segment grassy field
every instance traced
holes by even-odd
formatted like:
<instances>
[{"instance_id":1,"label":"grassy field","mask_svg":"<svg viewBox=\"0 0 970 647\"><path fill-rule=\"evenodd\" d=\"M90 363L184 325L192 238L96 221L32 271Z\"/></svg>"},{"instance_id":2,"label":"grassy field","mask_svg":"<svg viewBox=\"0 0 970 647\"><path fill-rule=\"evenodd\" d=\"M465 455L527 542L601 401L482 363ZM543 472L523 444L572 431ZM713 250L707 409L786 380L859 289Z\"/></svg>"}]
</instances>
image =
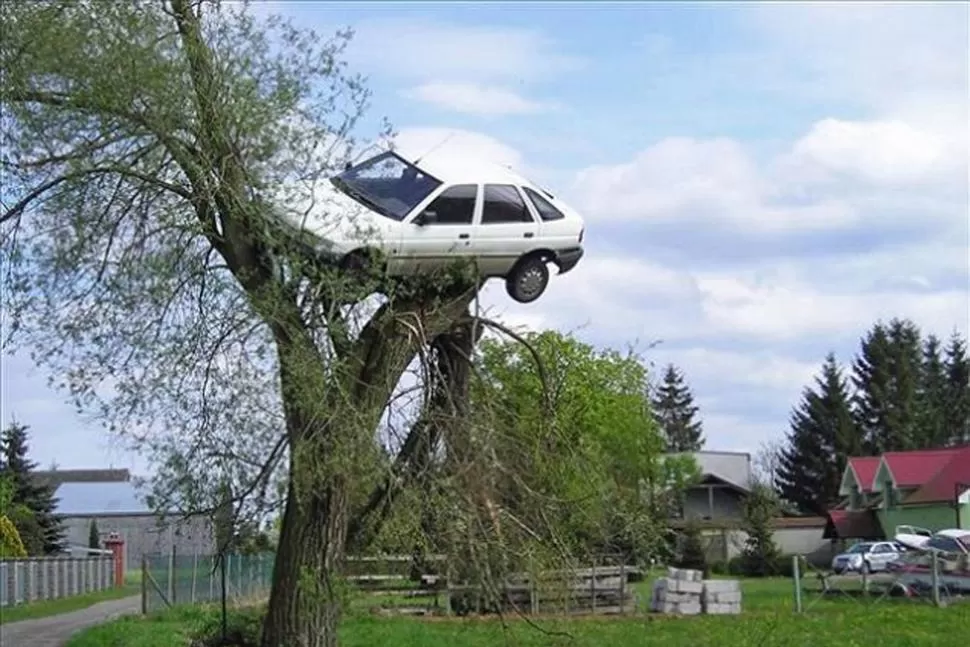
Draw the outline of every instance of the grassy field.
<instances>
[{"instance_id":1,"label":"grassy field","mask_svg":"<svg viewBox=\"0 0 970 647\"><path fill-rule=\"evenodd\" d=\"M140 586L130 583L120 588L113 588L98 592L51 600L46 600L0 609L0 624L61 614L86 608L100 602L118 599L139 594Z\"/></svg>"},{"instance_id":2,"label":"grassy field","mask_svg":"<svg viewBox=\"0 0 970 647\"><path fill-rule=\"evenodd\" d=\"M744 614L739 617L714 617L672 618L640 613L626 617L540 620L534 623L516 619L441 619L377 618L365 613L362 604L341 625L341 643L346 647L369 647L377 644L398 647L483 647L497 645L523 647L612 647L616 645L688 645L692 647L876 647L965 647L970 619L970 603L937 609L924 602L890 599L869 603L844 597L820 600L809 594L805 602L814 603L803 615L793 615L791 580L778 579L744 581ZM198 607L178 609L146 618L125 618L77 635L67 647L186 647L190 635L203 626L216 627L214 611ZM640 596L649 598L649 583L639 585Z\"/></svg>"}]
</instances>

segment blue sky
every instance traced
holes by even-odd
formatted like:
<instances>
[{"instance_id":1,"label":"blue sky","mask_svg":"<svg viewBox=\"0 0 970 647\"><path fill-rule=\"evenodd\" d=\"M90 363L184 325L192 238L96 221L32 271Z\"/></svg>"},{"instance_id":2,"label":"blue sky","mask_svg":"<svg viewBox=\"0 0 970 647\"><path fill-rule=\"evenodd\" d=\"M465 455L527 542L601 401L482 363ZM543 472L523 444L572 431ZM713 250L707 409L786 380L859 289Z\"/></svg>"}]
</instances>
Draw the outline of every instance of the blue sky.
<instances>
[{"instance_id":1,"label":"blue sky","mask_svg":"<svg viewBox=\"0 0 970 647\"><path fill-rule=\"evenodd\" d=\"M354 69L368 76L374 94L372 116L389 116L405 145L426 150L450 135L446 146L513 164L566 198L586 216L588 255L573 273L554 278L545 297L528 307L511 303L498 283L485 289L492 313L516 325L573 330L595 344L664 343L646 354L651 361L681 365L698 398L710 449L755 451L762 442L783 437L792 405L829 350L849 361L860 336L877 318L908 316L937 334L968 330L968 55L968 8L958 3L868 4L509 3L505 4L270 2L255 7L258 12L281 11L324 33L349 25L357 31L347 56ZM3 359L3 421L16 417L33 427L35 456L45 466L54 460L63 467L146 466L121 450L49 389L26 357Z\"/></svg>"}]
</instances>

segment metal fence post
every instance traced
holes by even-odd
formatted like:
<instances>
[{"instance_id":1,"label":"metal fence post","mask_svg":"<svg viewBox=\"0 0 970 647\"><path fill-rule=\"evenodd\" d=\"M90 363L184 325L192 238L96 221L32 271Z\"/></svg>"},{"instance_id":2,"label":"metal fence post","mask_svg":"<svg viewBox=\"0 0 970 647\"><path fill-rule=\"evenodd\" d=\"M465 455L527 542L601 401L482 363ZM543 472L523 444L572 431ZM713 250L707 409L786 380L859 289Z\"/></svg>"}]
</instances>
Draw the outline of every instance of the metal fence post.
<instances>
[{"instance_id":1,"label":"metal fence post","mask_svg":"<svg viewBox=\"0 0 970 647\"><path fill-rule=\"evenodd\" d=\"M802 593L801 578L800 559L798 555L794 555L792 558L793 562L793 576L794 588L795 610L796 613L802 613Z\"/></svg>"},{"instance_id":2,"label":"metal fence post","mask_svg":"<svg viewBox=\"0 0 970 647\"><path fill-rule=\"evenodd\" d=\"M168 596L170 604L174 607L175 593L175 567L176 549L173 543L168 560Z\"/></svg>"},{"instance_id":3,"label":"metal fence post","mask_svg":"<svg viewBox=\"0 0 970 647\"><path fill-rule=\"evenodd\" d=\"M192 605L196 602L196 586L198 563L198 553L196 550L193 554L192 579L191 584L191 592L190 597Z\"/></svg>"},{"instance_id":4,"label":"metal fence post","mask_svg":"<svg viewBox=\"0 0 970 647\"><path fill-rule=\"evenodd\" d=\"M143 554L141 562L141 611L142 615L147 615L148 611L148 580L149 576L148 565L148 557Z\"/></svg>"},{"instance_id":5,"label":"metal fence post","mask_svg":"<svg viewBox=\"0 0 970 647\"><path fill-rule=\"evenodd\" d=\"M931 556L932 564L931 573L932 598L934 605L938 607L941 606L941 601L939 575L939 563L938 554L932 551Z\"/></svg>"}]
</instances>

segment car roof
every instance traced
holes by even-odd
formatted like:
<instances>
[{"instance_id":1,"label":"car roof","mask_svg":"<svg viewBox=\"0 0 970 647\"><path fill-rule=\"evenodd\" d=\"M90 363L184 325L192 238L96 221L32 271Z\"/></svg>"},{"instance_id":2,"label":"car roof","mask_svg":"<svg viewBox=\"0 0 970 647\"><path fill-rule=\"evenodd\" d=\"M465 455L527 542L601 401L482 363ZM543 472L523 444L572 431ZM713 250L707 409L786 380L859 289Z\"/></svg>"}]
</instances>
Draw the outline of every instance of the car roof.
<instances>
[{"instance_id":1,"label":"car roof","mask_svg":"<svg viewBox=\"0 0 970 647\"><path fill-rule=\"evenodd\" d=\"M944 529L937 532L936 534L944 537L962 539L966 537L970 536L970 530L960 529Z\"/></svg>"}]
</instances>

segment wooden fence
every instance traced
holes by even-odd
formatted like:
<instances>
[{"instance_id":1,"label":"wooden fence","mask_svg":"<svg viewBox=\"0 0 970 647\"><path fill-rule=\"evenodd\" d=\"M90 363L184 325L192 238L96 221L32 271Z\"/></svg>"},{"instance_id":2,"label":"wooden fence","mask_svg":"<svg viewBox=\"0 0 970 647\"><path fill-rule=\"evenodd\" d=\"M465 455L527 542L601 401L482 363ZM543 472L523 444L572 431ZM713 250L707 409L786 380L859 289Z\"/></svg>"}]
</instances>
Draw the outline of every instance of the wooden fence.
<instances>
[{"instance_id":1,"label":"wooden fence","mask_svg":"<svg viewBox=\"0 0 970 647\"><path fill-rule=\"evenodd\" d=\"M43 557L0 560L0 608L41 600L59 599L112 588L115 583L114 560L110 553L85 557Z\"/></svg>"}]
</instances>

